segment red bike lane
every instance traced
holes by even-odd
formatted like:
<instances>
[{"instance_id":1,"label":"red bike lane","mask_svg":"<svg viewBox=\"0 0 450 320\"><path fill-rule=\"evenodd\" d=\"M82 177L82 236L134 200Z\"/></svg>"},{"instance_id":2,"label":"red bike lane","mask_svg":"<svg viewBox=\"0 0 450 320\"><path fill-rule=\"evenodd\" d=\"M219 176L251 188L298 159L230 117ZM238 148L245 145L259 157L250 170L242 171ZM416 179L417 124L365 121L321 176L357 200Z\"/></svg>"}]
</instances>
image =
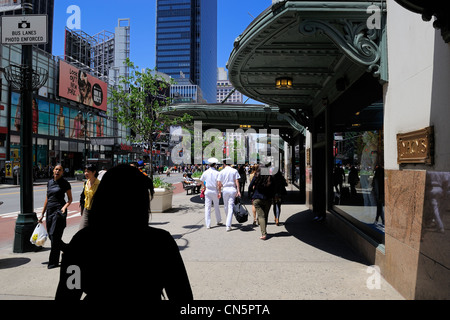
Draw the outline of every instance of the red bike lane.
<instances>
[{"instance_id":1,"label":"red bike lane","mask_svg":"<svg viewBox=\"0 0 450 320\"><path fill-rule=\"evenodd\" d=\"M5 247L10 245L12 246L14 241L15 227L18 213L14 215L6 215L0 216L0 248ZM79 202L71 204L68 208L67 222L67 226L71 226L80 223L81 218L80 211ZM37 212L37 216L40 216L41 212ZM44 220L44 226L45 224L45 218Z\"/></svg>"}]
</instances>

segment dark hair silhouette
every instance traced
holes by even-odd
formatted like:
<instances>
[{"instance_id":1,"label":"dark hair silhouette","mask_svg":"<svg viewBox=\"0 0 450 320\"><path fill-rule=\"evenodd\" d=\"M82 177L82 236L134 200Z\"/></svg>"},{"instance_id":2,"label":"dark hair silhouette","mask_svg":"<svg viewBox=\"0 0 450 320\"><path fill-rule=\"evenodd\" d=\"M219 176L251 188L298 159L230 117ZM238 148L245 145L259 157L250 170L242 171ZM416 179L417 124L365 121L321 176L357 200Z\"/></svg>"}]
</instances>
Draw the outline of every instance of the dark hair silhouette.
<instances>
[{"instance_id":1,"label":"dark hair silhouette","mask_svg":"<svg viewBox=\"0 0 450 320\"><path fill-rule=\"evenodd\" d=\"M97 229L108 228L111 224L115 224L126 219L127 228L148 226L150 207L150 202L149 193L152 186L151 179L143 174L138 168L124 164L115 167L107 171L104 175L95 194L88 220L90 226Z\"/></svg>"},{"instance_id":2,"label":"dark hair silhouette","mask_svg":"<svg viewBox=\"0 0 450 320\"><path fill-rule=\"evenodd\" d=\"M170 233L165 230L154 228L148 225L150 204L149 192L151 187L151 179L144 175L138 168L127 165L120 165L107 171L103 177L94 196L92 205L88 218L88 226L77 232L64 250L61 266L60 277L55 299L60 300L79 300L84 292L87 300L106 302L113 306L135 304L149 306L152 302L161 300L164 291L169 300L180 301L193 300L189 279L178 246ZM69 287L72 266L79 266L80 288Z\"/></svg>"}]
</instances>

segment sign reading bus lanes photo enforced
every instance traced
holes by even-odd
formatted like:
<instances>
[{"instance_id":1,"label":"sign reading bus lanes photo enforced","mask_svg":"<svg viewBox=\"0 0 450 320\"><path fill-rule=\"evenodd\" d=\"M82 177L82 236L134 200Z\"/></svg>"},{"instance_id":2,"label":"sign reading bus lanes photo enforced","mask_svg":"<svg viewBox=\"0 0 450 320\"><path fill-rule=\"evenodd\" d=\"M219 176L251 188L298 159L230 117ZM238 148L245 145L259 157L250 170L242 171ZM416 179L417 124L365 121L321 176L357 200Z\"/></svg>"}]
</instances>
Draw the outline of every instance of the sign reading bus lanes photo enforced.
<instances>
[{"instance_id":1,"label":"sign reading bus lanes photo enforced","mask_svg":"<svg viewBox=\"0 0 450 320\"><path fill-rule=\"evenodd\" d=\"M60 59L59 66L60 70L59 75L59 96L74 101L105 111L107 110L107 85L106 83L75 67L61 60Z\"/></svg>"}]
</instances>

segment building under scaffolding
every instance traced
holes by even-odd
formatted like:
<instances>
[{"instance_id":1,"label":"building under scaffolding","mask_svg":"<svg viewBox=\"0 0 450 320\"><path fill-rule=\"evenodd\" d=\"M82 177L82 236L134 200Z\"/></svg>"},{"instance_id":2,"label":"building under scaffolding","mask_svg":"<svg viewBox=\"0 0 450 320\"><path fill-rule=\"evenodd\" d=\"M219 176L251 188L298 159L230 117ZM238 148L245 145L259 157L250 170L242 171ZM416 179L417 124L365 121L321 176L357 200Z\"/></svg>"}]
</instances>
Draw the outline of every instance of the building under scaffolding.
<instances>
[{"instance_id":1,"label":"building under scaffolding","mask_svg":"<svg viewBox=\"0 0 450 320\"><path fill-rule=\"evenodd\" d=\"M92 36L81 30L71 30L66 27L65 40L65 54L64 59L67 60L75 66L80 69L88 71L93 75L110 83L117 83L116 81L120 75L125 76L129 73L123 63L130 55L130 28L129 19L119 19L114 33L104 30Z\"/></svg>"}]
</instances>

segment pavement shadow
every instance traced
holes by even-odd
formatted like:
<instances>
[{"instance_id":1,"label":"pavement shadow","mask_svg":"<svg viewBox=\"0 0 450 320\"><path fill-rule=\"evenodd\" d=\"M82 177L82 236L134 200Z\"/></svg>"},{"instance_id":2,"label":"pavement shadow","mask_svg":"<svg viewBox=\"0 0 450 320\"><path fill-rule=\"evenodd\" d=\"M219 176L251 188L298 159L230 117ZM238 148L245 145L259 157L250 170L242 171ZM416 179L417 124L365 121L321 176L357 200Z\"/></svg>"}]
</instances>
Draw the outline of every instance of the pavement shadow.
<instances>
[{"instance_id":1,"label":"pavement shadow","mask_svg":"<svg viewBox=\"0 0 450 320\"><path fill-rule=\"evenodd\" d=\"M196 195L192 195L194 196L188 195L190 196L190 200L192 203L203 204L206 202L202 199L201 199L199 194ZM219 203L219 205L223 205L223 200L224 199L220 198Z\"/></svg>"},{"instance_id":2,"label":"pavement shadow","mask_svg":"<svg viewBox=\"0 0 450 320\"><path fill-rule=\"evenodd\" d=\"M184 206L176 206L178 207L173 207L163 212L166 213L175 213L183 211L187 211L191 208L190 207Z\"/></svg>"},{"instance_id":3,"label":"pavement shadow","mask_svg":"<svg viewBox=\"0 0 450 320\"><path fill-rule=\"evenodd\" d=\"M188 231L181 234L173 234L172 237L176 240L179 250L181 251L189 247L189 240L187 240L184 236L191 233L199 231L199 230L205 226L202 225L187 225L182 227Z\"/></svg>"},{"instance_id":4,"label":"pavement shadow","mask_svg":"<svg viewBox=\"0 0 450 320\"><path fill-rule=\"evenodd\" d=\"M298 195L300 195L300 191L296 190L288 190L286 195L283 196L283 200L282 203L285 204L304 204L304 200ZM201 199L199 194L195 195L188 195L189 199L192 203L203 204L204 204L204 200ZM241 198L241 202L246 205L250 205L251 207L251 200L248 196L248 193L249 192L245 191ZM219 205L223 206L223 198L220 198Z\"/></svg>"},{"instance_id":5,"label":"pavement shadow","mask_svg":"<svg viewBox=\"0 0 450 320\"><path fill-rule=\"evenodd\" d=\"M330 254L341 257L347 260L361 263L365 263L364 259L353 251L349 245L344 240L334 233L326 226L326 222L318 222L313 220L314 216L313 212L310 210L304 210L306 211L299 212L289 217L284 223L285 228L288 234L281 232L278 234L271 235L274 237L279 236L287 236L292 235L298 240Z\"/></svg>"},{"instance_id":6,"label":"pavement shadow","mask_svg":"<svg viewBox=\"0 0 450 320\"><path fill-rule=\"evenodd\" d=\"M22 257L18 257L16 258L10 258L0 259L0 269L6 269L13 268L26 264L32 260L29 258Z\"/></svg>"},{"instance_id":7,"label":"pavement shadow","mask_svg":"<svg viewBox=\"0 0 450 320\"><path fill-rule=\"evenodd\" d=\"M152 222L150 219L149 224L149 226L164 225L166 225L170 223L169 221L159 222Z\"/></svg>"}]
</instances>

